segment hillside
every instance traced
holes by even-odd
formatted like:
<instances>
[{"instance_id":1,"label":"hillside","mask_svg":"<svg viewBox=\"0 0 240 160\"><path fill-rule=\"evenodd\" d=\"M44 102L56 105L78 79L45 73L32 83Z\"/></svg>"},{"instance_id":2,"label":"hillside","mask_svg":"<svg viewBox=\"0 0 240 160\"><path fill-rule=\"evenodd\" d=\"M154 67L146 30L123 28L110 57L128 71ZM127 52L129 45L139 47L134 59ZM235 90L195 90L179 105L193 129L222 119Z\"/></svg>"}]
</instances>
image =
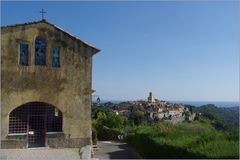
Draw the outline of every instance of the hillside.
<instances>
[{"instance_id":1,"label":"hillside","mask_svg":"<svg viewBox=\"0 0 240 160\"><path fill-rule=\"evenodd\" d=\"M216 107L216 106L212 104L207 104L209 105L205 105L198 107L194 107L192 106L193 111L198 113L207 114L211 114L219 120L226 124L226 127L227 125L228 129L231 129L239 126L239 107L223 108Z\"/></svg>"},{"instance_id":2,"label":"hillside","mask_svg":"<svg viewBox=\"0 0 240 160\"><path fill-rule=\"evenodd\" d=\"M121 105L117 105L107 104L103 106L93 106L92 124L93 126L93 143L96 144L97 140L104 140L125 141L134 148L144 158L223 158L239 158L239 131L235 123L234 130L225 130L220 121L225 121L233 124L233 119L236 120L238 109L239 108L227 109L218 108L212 105L204 106L196 108L188 106L190 111L193 110L199 113L195 120L191 121L187 120L176 123L170 123L167 121L162 120L151 123L146 123L140 119L144 118L145 112L136 111L135 117L128 117L112 111L112 108L119 109L123 108L127 110L130 103L131 105L130 109L134 110L134 104L139 108L139 103L133 103L128 102ZM141 108L145 109L144 104ZM146 112L149 108L147 106Z\"/></svg>"}]
</instances>

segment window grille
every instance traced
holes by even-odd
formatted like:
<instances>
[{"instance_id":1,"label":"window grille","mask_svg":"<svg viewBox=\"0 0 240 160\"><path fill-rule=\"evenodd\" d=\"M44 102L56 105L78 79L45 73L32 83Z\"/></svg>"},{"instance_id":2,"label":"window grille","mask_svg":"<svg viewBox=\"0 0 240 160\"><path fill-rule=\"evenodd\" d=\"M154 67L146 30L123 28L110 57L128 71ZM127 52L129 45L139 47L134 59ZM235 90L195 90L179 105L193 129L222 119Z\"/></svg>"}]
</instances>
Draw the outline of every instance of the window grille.
<instances>
[{"instance_id":1,"label":"window grille","mask_svg":"<svg viewBox=\"0 0 240 160\"><path fill-rule=\"evenodd\" d=\"M55 112L56 108L48 104L39 102L33 102L21 106L12 111L9 116L9 134L27 133L28 127L29 127L28 116L39 115L45 116L46 118L46 123L45 121L46 127L46 131L49 132L62 132L62 115L61 111L57 109L58 115L55 115Z\"/></svg>"}]
</instances>

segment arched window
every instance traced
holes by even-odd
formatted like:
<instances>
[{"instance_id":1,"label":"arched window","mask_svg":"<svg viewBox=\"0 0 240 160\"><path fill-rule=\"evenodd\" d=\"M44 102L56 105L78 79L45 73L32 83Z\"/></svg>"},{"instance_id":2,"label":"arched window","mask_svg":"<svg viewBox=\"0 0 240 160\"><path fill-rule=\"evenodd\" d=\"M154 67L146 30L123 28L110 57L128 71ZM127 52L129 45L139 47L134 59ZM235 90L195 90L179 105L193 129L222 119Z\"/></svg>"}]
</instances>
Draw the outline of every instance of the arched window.
<instances>
[{"instance_id":1,"label":"arched window","mask_svg":"<svg viewBox=\"0 0 240 160\"><path fill-rule=\"evenodd\" d=\"M28 65L28 44L24 44L22 43L18 46L20 46L20 51L19 64L22 65Z\"/></svg>"},{"instance_id":2,"label":"arched window","mask_svg":"<svg viewBox=\"0 0 240 160\"><path fill-rule=\"evenodd\" d=\"M46 42L44 38L43 37L39 37L39 35L35 40L35 65L46 65Z\"/></svg>"},{"instance_id":3,"label":"arched window","mask_svg":"<svg viewBox=\"0 0 240 160\"><path fill-rule=\"evenodd\" d=\"M52 49L52 67L60 67L60 48L58 47L56 47Z\"/></svg>"}]
</instances>

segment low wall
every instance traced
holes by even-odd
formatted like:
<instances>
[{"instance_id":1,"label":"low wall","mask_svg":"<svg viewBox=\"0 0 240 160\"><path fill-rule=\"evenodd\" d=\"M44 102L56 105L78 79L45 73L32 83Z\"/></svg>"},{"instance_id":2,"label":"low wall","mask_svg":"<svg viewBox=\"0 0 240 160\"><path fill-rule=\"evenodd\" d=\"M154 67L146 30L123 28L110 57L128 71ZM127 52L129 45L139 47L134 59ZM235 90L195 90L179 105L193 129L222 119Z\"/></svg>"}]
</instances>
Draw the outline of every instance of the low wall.
<instances>
[{"instance_id":1,"label":"low wall","mask_svg":"<svg viewBox=\"0 0 240 160\"><path fill-rule=\"evenodd\" d=\"M59 133L55 134L46 134L46 147L55 148L82 148L83 146L90 145L91 143L91 139L89 138L68 138L62 133ZM9 135L6 140L2 140L1 143L1 148L3 149L26 148L27 148L27 135Z\"/></svg>"}]
</instances>

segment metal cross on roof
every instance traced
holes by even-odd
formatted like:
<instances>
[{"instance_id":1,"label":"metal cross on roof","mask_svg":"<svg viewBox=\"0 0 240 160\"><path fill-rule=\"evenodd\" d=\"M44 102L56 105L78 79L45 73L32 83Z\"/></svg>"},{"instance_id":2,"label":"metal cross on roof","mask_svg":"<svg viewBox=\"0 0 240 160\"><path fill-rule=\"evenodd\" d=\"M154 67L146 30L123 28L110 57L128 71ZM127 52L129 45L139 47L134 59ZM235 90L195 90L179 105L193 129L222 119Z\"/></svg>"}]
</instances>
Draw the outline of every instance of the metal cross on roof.
<instances>
[{"instance_id":1,"label":"metal cross on roof","mask_svg":"<svg viewBox=\"0 0 240 160\"><path fill-rule=\"evenodd\" d=\"M43 9L39 12L42 14L42 20L44 20L44 14L46 13Z\"/></svg>"}]
</instances>

